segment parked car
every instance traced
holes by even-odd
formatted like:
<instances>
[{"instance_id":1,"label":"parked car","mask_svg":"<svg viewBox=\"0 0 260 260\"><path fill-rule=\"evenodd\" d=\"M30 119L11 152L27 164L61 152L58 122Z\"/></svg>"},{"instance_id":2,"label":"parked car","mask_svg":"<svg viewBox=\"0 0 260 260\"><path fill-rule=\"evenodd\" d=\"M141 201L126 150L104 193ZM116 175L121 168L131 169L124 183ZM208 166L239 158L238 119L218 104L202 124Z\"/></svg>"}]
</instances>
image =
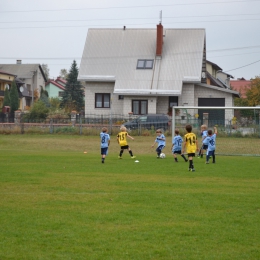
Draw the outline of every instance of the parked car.
<instances>
[{"instance_id":1,"label":"parked car","mask_svg":"<svg viewBox=\"0 0 260 260\"><path fill-rule=\"evenodd\" d=\"M147 115L142 115L131 121L125 123L124 126L129 130L141 129L142 128L150 130L151 129L158 129L167 130L170 124L170 120L168 116L169 115L161 114L145 114Z\"/></svg>"}]
</instances>

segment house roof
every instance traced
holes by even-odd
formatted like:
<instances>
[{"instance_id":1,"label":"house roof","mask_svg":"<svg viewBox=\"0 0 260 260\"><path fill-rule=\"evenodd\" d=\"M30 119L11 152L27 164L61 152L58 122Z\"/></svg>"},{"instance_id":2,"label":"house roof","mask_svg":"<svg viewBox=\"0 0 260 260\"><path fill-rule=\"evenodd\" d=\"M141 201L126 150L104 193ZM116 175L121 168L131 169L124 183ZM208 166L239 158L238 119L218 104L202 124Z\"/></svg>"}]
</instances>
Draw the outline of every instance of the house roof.
<instances>
[{"instance_id":1,"label":"house roof","mask_svg":"<svg viewBox=\"0 0 260 260\"><path fill-rule=\"evenodd\" d=\"M247 90L251 88L251 81L249 80L241 79L239 80L231 80L230 83L232 89L239 92L240 93L242 98L246 98L246 94Z\"/></svg>"},{"instance_id":2,"label":"house roof","mask_svg":"<svg viewBox=\"0 0 260 260\"><path fill-rule=\"evenodd\" d=\"M52 84L57 87L63 90L65 90L65 87L63 85L59 84L59 78L55 79L57 80L48 80L48 82L44 85L46 86L50 84ZM66 80L64 80L63 81L66 85Z\"/></svg>"},{"instance_id":3,"label":"house roof","mask_svg":"<svg viewBox=\"0 0 260 260\"><path fill-rule=\"evenodd\" d=\"M0 69L0 73L3 74L13 76L17 76L14 74L12 74L8 72L1 70Z\"/></svg>"},{"instance_id":4,"label":"house roof","mask_svg":"<svg viewBox=\"0 0 260 260\"><path fill-rule=\"evenodd\" d=\"M35 71L39 69L37 68L39 68L43 76L45 82L47 81L46 77L44 73L40 64L0 64L0 69L6 71L15 75L17 75L18 78L25 79L29 79L33 77L34 70Z\"/></svg>"},{"instance_id":5,"label":"house roof","mask_svg":"<svg viewBox=\"0 0 260 260\"><path fill-rule=\"evenodd\" d=\"M206 84L200 83L196 83L196 86L199 86L207 88L212 89L219 91L220 91L232 94L236 97L240 97L240 96L239 92L229 89L225 88L221 88L219 87Z\"/></svg>"},{"instance_id":6,"label":"house roof","mask_svg":"<svg viewBox=\"0 0 260 260\"><path fill-rule=\"evenodd\" d=\"M81 61L78 78L79 81L94 81L115 82L114 93L119 94L136 94L143 95L147 94L164 95L181 95L183 83L190 82L201 82L201 76L205 33L205 29L164 29L163 45L162 56L156 56L156 45L157 29L89 29ZM154 60L153 69L136 69L138 59L150 59Z\"/></svg>"}]
</instances>

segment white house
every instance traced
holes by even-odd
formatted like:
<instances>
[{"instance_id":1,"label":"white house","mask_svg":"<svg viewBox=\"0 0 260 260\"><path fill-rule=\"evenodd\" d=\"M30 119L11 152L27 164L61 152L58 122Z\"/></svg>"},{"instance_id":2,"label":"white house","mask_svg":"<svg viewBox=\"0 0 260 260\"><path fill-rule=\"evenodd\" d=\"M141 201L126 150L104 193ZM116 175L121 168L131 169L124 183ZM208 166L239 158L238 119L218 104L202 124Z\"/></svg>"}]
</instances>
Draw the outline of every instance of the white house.
<instances>
[{"instance_id":1,"label":"white house","mask_svg":"<svg viewBox=\"0 0 260 260\"><path fill-rule=\"evenodd\" d=\"M107 29L89 29L83 53L78 76L78 80L82 82L85 88L85 114L105 114L109 113L126 115L130 112L134 114L161 113L167 114L172 105L199 106L233 106L233 98L240 94L228 88L207 84L206 53L206 42L205 29L164 29L160 23L156 29ZM199 114L206 111L197 111Z\"/></svg>"}]
</instances>

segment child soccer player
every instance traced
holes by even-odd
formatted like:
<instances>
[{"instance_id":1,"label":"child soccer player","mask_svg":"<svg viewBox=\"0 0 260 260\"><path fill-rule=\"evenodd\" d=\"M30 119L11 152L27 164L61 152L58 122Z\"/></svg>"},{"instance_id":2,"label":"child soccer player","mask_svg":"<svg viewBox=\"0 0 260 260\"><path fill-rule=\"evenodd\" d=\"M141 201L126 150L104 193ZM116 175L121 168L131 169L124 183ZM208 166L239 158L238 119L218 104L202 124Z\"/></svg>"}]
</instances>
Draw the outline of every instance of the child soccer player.
<instances>
[{"instance_id":1,"label":"child soccer player","mask_svg":"<svg viewBox=\"0 0 260 260\"><path fill-rule=\"evenodd\" d=\"M108 133L107 135L107 129L108 128L104 127L103 126L102 131L100 134L101 142L101 153L102 163L104 163L105 159L106 156L108 151L108 147L110 143L110 137Z\"/></svg>"},{"instance_id":2,"label":"child soccer player","mask_svg":"<svg viewBox=\"0 0 260 260\"><path fill-rule=\"evenodd\" d=\"M166 138L165 137L162 133L162 130L161 129L157 129L156 131L157 137L154 143L151 147L154 147L155 144L158 143L158 146L156 150L157 154L157 158L160 158L160 155L162 151L165 146L166 142Z\"/></svg>"},{"instance_id":3,"label":"child soccer player","mask_svg":"<svg viewBox=\"0 0 260 260\"><path fill-rule=\"evenodd\" d=\"M199 151L198 159L199 158L203 158L203 154L204 150L207 151L208 147L207 142L206 144L205 139L208 135L207 126L205 125L201 125L201 131L202 141L202 145Z\"/></svg>"},{"instance_id":4,"label":"child soccer player","mask_svg":"<svg viewBox=\"0 0 260 260\"><path fill-rule=\"evenodd\" d=\"M197 152L198 150L198 142L197 137L194 133L190 132L192 131L192 126L190 125L186 125L186 129L187 133L184 137L184 141L182 154L185 151L185 147L188 155L189 165L189 171L190 171L194 172L195 170L193 162L193 157L195 157L196 150Z\"/></svg>"},{"instance_id":5,"label":"child soccer player","mask_svg":"<svg viewBox=\"0 0 260 260\"><path fill-rule=\"evenodd\" d=\"M212 155L212 163L215 163L215 157L216 141L217 129L218 128L214 127L214 133L213 135L212 130L208 130L208 135L205 140L206 143L207 141L208 147L206 159L206 164L209 164L209 159Z\"/></svg>"},{"instance_id":6,"label":"child soccer player","mask_svg":"<svg viewBox=\"0 0 260 260\"><path fill-rule=\"evenodd\" d=\"M185 161L186 162L188 161L184 154L181 153L182 146L183 140L181 136L179 135L179 131L177 128L175 131L175 135L172 141L172 147L171 147L173 155L176 163L177 161L178 163L177 154L180 154L183 158Z\"/></svg>"},{"instance_id":7,"label":"child soccer player","mask_svg":"<svg viewBox=\"0 0 260 260\"><path fill-rule=\"evenodd\" d=\"M126 130L126 127L122 126L120 129L120 131L122 132L118 133L117 137L117 141L121 148L118 158L121 159L122 159L122 155L125 149L127 149L131 157L132 158L136 158L136 156L133 156L133 155L132 151L127 143L127 137L128 137L133 140L135 139L129 135Z\"/></svg>"}]
</instances>

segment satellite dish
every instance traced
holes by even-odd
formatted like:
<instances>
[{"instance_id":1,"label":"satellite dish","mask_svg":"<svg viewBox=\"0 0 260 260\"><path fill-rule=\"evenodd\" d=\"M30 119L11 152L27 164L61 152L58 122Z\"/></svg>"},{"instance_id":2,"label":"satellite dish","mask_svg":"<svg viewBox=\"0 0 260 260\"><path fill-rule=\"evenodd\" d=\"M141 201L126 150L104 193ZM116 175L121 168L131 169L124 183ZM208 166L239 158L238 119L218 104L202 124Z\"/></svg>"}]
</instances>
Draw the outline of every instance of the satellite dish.
<instances>
[{"instance_id":1,"label":"satellite dish","mask_svg":"<svg viewBox=\"0 0 260 260\"><path fill-rule=\"evenodd\" d=\"M22 91L23 93L24 89L21 85L20 90L21 93Z\"/></svg>"},{"instance_id":2,"label":"satellite dish","mask_svg":"<svg viewBox=\"0 0 260 260\"><path fill-rule=\"evenodd\" d=\"M203 79L206 78L206 73L204 72L202 72L201 76Z\"/></svg>"},{"instance_id":3,"label":"satellite dish","mask_svg":"<svg viewBox=\"0 0 260 260\"><path fill-rule=\"evenodd\" d=\"M7 83L5 86L5 90L7 88L9 91L9 85Z\"/></svg>"}]
</instances>

